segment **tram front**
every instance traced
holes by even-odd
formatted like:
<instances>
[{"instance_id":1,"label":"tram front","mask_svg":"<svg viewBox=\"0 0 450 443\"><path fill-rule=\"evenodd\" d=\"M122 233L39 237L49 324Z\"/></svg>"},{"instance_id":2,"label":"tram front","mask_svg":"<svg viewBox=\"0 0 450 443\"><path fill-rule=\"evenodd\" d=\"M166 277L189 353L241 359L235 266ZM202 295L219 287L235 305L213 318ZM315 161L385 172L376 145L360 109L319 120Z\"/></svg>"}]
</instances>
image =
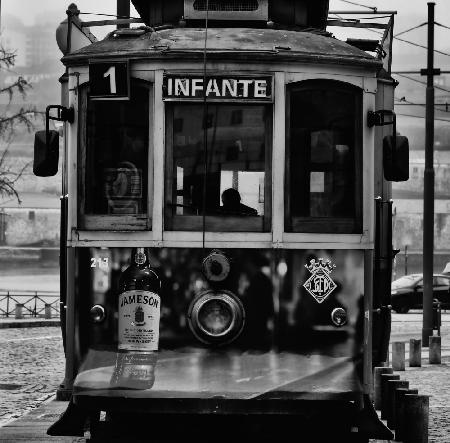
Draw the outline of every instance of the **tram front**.
<instances>
[{"instance_id":1,"label":"tram front","mask_svg":"<svg viewBox=\"0 0 450 443\"><path fill-rule=\"evenodd\" d=\"M325 31L328 1L277 2L268 0L235 2L169 1L162 3L135 0L134 4L148 26L114 31L107 38L64 56L68 77L68 107L74 108L74 123L66 123L68 204L67 237L66 385L73 391L70 410L52 429L61 436L79 432L87 417L91 417L91 434L121 438L136 436L158 438L243 438L257 434L279 439L281 435L315 435L317 441L334 437L346 441L391 435L370 411L372 356L371 347L375 185L383 169L375 152L375 130L367 126L366 115L374 110L380 61L363 51L334 38ZM107 421L98 420L98 411L106 411ZM146 279L152 272L156 277L151 286Z\"/></svg>"}]
</instances>

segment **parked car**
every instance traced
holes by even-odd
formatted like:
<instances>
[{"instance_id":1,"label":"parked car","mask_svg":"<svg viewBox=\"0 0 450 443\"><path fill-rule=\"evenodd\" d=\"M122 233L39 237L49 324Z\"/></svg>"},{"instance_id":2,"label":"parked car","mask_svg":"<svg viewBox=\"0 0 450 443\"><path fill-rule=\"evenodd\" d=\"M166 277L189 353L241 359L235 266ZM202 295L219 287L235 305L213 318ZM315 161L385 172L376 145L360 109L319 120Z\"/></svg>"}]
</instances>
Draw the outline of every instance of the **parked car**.
<instances>
[{"instance_id":1,"label":"parked car","mask_svg":"<svg viewBox=\"0 0 450 443\"><path fill-rule=\"evenodd\" d=\"M392 282L391 287L391 302L393 310L398 313L406 313L411 309L421 309L423 306L423 274L412 274L406 275ZM446 308L450 307L450 276L441 274L433 274L433 298L441 302L441 307Z\"/></svg>"}]
</instances>

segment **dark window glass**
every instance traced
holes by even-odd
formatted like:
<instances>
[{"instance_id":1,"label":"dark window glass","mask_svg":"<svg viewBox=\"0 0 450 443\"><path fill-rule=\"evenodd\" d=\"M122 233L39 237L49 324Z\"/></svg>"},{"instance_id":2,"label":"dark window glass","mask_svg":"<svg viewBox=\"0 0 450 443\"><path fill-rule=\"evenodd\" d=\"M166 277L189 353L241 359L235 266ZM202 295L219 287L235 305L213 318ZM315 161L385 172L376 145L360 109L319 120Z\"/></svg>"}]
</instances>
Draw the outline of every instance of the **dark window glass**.
<instances>
[{"instance_id":1,"label":"dark window glass","mask_svg":"<svg viewBox=\"0 0 450 443\"><path fill-rule=\"evenodd\" d=\"M203 230L203 209L205 209L206 230L219 231L264 231L268 227L270 208L270 192L267 188L267 183L270 179L270 138L271 124L268 120L267 107L263 105L208 105L207 118L207 154L205 163L204 142L205 138L204 123L204 106L197 104L171 106L168 111L166 189L166 229L181 230Z\"/></svg>"},{"instance_id":2,"label":"dark window glass","mask_svg":"<svg viewBox=\"0 0 450 443\"><path fill-rule=\"evenodd\" d=\"M288 101L289 105L289 146L287 160L287 200L286 214L287 230L298 232L338 232L346 233L359 232L361 228L361 134L360 111L361 93L359 89L331 81L307 81L291 88Z\"/></svg>"},{"instance_id":3,"label":"dark window glass","mask_svg":"<svg viewBox=\"0 0 450 443\"><path fill-rule=\"evenodd\" d=\"M130 101L98 101L88 100L87 121L86 129L87 133L86 154L85 196L85 214L110 215L130 215L145 214L147 210L147 193L149 118L149 89L132 81L131 96Z\"/></svg>"}]
</instances>

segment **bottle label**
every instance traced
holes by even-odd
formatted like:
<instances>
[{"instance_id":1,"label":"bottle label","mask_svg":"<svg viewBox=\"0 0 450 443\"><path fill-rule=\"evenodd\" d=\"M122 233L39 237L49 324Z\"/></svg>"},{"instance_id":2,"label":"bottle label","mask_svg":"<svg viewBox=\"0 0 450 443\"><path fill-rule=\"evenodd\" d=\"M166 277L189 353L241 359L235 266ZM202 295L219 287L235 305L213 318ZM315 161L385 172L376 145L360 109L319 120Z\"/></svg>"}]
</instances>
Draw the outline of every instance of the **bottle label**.
<instances>
[{"instance_id":1,"label":"bottle label","mask_svg":"<svg viewBox=\"0 0 450 443\"><path fill-rule=\"evenodd\" d=\"M153 351L158 349L159 335L160 307L160 298L158 294L149 291L137 290L123 292L119 296L119 323L118 332L119 350Z\"/></svg>"}]
</instances>

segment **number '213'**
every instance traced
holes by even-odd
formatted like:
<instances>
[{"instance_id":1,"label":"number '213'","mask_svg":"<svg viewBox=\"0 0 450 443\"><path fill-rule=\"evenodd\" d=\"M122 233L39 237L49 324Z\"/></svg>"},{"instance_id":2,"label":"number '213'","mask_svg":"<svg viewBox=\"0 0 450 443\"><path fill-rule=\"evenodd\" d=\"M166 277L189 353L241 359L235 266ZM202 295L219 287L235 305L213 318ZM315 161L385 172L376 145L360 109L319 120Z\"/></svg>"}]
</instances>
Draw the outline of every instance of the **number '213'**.
<instances>
[{"instance_id":1,"label":"number '213'","mask_svg":"<svg viewBox=\"0 0 450 443\"><path fill-rule=\"evenodd\" d=\"M109 258L107 257L102 258L100 257L93 257L95 258L91 258L91 268L96 268L96 267L104 269L108 269L109 265Z\"/></svg>"}]
</instances>

